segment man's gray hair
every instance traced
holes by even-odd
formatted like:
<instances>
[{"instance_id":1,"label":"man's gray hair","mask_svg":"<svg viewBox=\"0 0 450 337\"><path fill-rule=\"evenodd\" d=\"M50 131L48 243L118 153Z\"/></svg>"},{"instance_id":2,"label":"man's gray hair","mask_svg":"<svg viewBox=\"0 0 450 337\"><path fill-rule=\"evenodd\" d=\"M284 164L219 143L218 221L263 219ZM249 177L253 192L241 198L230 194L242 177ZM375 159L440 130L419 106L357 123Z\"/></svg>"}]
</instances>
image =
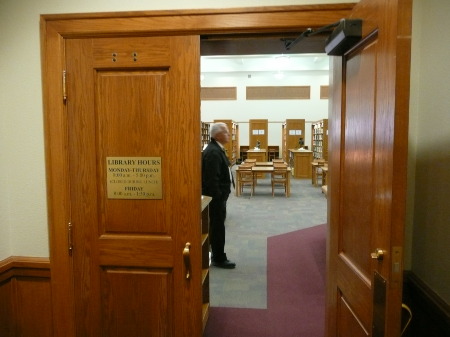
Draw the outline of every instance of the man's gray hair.
<instances>
[{"instance_id":1,"label":"man's gray hair","mask_svg":"<svg viewBox=\"0 0 450 337\"><path fill-rule=\"evenodd\" d=\"M222 122L218 122L211 125L210 130L210 136L211 138L215 138L216 135L221 132L225 131L227 128L227 124Z\"/></svg>"}]
</instances>

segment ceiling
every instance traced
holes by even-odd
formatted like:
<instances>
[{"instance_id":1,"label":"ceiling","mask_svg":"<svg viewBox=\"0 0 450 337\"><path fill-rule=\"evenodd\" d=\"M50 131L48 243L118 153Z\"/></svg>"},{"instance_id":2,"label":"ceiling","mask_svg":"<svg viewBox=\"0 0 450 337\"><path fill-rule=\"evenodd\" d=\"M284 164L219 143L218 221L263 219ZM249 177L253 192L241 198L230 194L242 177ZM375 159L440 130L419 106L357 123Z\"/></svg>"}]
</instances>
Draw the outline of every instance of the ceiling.
<instances>
[{"instance_id":1,"label":"ceiling","mask_svg":"<svg viewBox=\"0 0 450 337\"><path fill-rule=\"evenodd\" d=\"M294 32L286 33L264 34L266 35L243 34L231 36L225 35L202 36L201 41L201 73L245 72L252 71L252 72L267 71L275 72L288 71L329 70L329 61L324 49L326 39L329 34L319 34L301 39L289 49L286 48L286 44L295 40L302 33Z\"/></svg>"},{"instance_id":2,"label":"ceiling","mask_svg":"<svg viewBox=\"0 0 450 337\"><path fill-rule=\"evenodd\" d=\"M318 71L320 70L329 71L329 57L325 54L268 54L264 55L234 55L204 56L201 57L201 73L217 73L240 72L272 72L295 71Z\"/></svg>"}]
</instances>

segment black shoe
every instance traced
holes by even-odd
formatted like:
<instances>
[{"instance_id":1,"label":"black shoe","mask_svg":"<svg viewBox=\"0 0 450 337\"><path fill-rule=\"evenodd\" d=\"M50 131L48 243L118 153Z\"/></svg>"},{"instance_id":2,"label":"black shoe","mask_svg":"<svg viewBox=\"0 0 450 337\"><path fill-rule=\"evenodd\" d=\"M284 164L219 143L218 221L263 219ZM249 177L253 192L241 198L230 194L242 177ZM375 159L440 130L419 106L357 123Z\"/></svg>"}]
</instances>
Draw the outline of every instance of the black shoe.
<instances>
[{"instance_id":1,"label":"black shoe","mask_svg":"<svg viewBox=\"0 0 450 337\"><path fill-rule=\"evenodd\" d=\"M212 265L219 268L230 269L234 269L236 267L236 263L232 262L228 260L227 260L219 262L215 261L212 262Z\"/></svg>"}]
</instances>

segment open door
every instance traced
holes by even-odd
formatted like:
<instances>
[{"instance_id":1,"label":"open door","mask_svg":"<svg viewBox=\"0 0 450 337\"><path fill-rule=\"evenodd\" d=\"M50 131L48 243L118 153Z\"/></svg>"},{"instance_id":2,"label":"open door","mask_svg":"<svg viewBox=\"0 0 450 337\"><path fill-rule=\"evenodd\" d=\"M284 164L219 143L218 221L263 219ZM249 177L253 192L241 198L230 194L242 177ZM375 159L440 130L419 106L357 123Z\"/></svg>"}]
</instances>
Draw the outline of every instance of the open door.
<instances>
[{"instance_id":1,"label":"open door","mask_svg":"<svg viewBox=\"0 0 450 337\"><path fill-rule=\"evenodd\" d=\"M401 315L403 259L403 237L405 216L407 145L410 58L411 0L361 0L353 9L351 17L363 20L363 37L361 42L343 56L333 57L332 64L329 136L328 220L329 234L327 257L328 265L327 296L327 337L336 336L400 336Z\"/></svg>"},{"instance_id":2,"label":"open door","mask_svg":"<svg viewBox=\"0 0 450 337\"><path fill-rule=\"evenodd\" d=\"M71 210L70 239L73 269L75 328L77 336L200 336L202 329L200 226L200 214L199 143L199 37L125 37L69 39L65 41L67 105Z\"/></svg>"}]
</instances>

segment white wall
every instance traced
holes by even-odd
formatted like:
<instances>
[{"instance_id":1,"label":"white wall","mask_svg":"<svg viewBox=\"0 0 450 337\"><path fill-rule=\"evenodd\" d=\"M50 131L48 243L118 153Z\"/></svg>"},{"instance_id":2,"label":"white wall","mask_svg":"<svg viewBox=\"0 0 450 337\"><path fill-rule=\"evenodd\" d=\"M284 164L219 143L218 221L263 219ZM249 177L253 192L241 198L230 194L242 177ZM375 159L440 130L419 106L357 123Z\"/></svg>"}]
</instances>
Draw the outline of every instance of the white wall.
<instances>
[{"instance_id":1,"label":"white wall","mask_svg":"<svg viewBox=\"0 0 450 337\"><path fill-rule=\"evenodd\" d=\"M411 132L414 138L410 141L411 159L417 165L409 171L415 178L409 191L414 198L414 203L410 202L409 216L413 223L412 240L412 271L417 275L443 299L450 305L450 155L450 92L449 88L450 70L450 36L446 33L450 8L450 0L427 0L426 2L414 0L413 31L413 57L411 89Z\"/></svg>"},{"instance_id":2,"label":"white wall","mask_svg":"<svg viewBox=\"0 0 450 337\"><path fill-rule=\"evenodd\" d=\"M216 119L230 119L239 124L239 145L249 145L249 127L248 120L253 119L268 119L268 145L277 145L281 147L282 140L281 131L281 125L287 119L304 119L307 123L305 127L305 145L311 146L310 122L314 122L328 117L328 99L320 99L320 85L329 85L329 74L327 70L320 71L301 71L283 72L283 79L278 79L274 76L274 72L245 72L223 73L207 73L201 83L202 87L224 87L228 86L237 87L237 101L201 101L201 120L208 123ZM246 100L246 86L311 86L311 99L305 100Z\"/></svg>"}]
</instances>

